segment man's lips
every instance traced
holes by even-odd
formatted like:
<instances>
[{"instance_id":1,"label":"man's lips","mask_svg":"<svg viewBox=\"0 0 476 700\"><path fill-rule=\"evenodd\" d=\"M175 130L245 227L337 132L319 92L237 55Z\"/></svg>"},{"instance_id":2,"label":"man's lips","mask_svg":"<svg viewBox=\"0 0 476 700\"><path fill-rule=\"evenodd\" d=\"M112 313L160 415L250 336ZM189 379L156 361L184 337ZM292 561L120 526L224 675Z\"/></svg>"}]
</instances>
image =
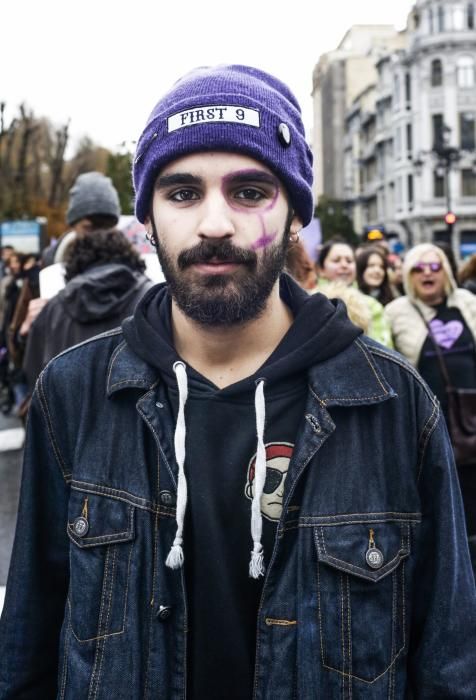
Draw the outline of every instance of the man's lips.
<instances>
[{"instance_id":1,"label":"man's lips","mask_svg":"<svg viewBox=\"0 0 476 700\"><path fill-rule=\"evenodd\" d=\"M221 260L213 259L208 261L196 263L191 266L199 271L202 271L208 274L212 273L219 274L229 272L239 267L242 263L237 262L232 260Z\"/></svg>"}]
</instances>

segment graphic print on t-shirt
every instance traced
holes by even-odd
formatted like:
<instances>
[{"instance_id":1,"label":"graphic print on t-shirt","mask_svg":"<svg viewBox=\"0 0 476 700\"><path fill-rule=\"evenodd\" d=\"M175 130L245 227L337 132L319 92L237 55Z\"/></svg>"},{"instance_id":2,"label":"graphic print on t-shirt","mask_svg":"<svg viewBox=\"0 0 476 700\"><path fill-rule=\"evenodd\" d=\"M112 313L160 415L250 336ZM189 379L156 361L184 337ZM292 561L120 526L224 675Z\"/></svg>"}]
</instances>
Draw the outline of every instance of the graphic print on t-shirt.
<instances>
[{"instance_id":1,"label":"graphic print on t-shirt","mask_svg":"<svg viewBox=\"0 0 476 700\"><path fill-rule=\"evenodd\" d=\"M265 445L266 451L266 476L261 503L261 511L263 516L269 520L274 521L279 521L282 512L284 488L285 481L294 446L292 443L269 443ZM248 499L252 500L254 496L254 484L255 474L256 452L248 464L247 477L247 481L245 489L245 494Z\"/></svg>"},{"instance_id":2,"label":"graphic print on t-shirt","mask_svg":"<svg viewBox=\"0 0 476 700\"><path fill-rule=\"evenodd\" d=\"M461 335L464 329L463 324L457 320L451 320L446 323L439 319L435 319L430 322L431 332L437 343L441 347L447 350L450 349Z\"/></svg>"}]
</instances>

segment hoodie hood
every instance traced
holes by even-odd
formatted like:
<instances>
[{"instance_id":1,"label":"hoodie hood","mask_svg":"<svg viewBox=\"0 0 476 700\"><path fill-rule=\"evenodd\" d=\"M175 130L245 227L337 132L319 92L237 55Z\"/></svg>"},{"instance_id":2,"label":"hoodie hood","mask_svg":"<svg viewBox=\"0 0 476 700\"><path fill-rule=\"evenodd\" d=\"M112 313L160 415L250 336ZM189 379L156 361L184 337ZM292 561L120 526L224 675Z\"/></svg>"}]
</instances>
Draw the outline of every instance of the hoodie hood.
<instances>
[{"instance_id":1,"label":"hoodie hood","mask_svg":"<svg viewBox=\"0 0 476 700\"><path fill-rule=\"evenodd\" d=\"M91 323L118 316L131 305L133 299L137 297L140 288L152 283L141 273L133 270L125 265L114 263L109 263L90 267L83 273L72 278L60 293L65 308L71 317L81 323Z\"/></svg>"},{"instance_id":2,"label":"hoodie hood","mask_svg":"<svg viewBox=\"0 0 476 700\"><path fill-rule=\"evenodd\" d=\"M345 306L340 300L330 300L318 293L310 296L288 274L282 274L280 281L280 296L293 313L294 322L272 354L255 374L221 390L230 396L255 390L256 379L264 379L267 389L290 378L294 375L304 373L308 368L341 352L363 332L348 319ZM173 365L181 360L173 346L171 324L171 298L165 283L156 286L145 295L138 305L133 316L125 320L122 325L125 339L137 355L160 371L166 381L176 383ZM215 386L190 367L186 367L190 390L217 390Z\"/></svg>"}]
</instances>

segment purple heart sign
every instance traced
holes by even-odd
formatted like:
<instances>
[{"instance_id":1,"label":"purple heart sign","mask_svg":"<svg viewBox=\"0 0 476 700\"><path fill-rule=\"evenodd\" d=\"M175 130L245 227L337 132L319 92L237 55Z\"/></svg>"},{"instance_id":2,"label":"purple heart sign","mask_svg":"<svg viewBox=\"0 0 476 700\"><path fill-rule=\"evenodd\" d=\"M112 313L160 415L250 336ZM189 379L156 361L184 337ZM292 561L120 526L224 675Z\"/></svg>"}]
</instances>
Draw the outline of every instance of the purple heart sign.
<instances>
[{"instance_id":1,"label":"purple heart sign","mask_svg":"<svg viewBox=\"0 0 476 700\"><path fill-rule=\"evenodd\" d=\"M463 324L459 321L456 320L445 323L435 318L430 324L431 330L434 337L439 346L446 349L450 349L463 332Z\"/></svg>"}]
</instances>

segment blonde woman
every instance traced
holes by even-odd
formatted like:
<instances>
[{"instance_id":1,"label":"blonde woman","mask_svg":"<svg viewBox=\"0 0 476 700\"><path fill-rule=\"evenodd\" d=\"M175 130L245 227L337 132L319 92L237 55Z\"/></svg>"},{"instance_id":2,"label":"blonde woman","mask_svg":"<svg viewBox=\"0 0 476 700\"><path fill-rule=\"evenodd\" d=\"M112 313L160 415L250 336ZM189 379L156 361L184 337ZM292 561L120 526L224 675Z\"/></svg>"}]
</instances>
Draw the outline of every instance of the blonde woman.
<instances>
[{"instance_id":1,"label":"blonde woman","mask_svg":"<svg viewBox=\"0 0 476 700\"><path fill-rule=\"evenodd\" d=\"M395 300L385 307L385 312L391 324L395 348L404 355L418 370L440 401L445 415L447 410L446 386L435 342L442 357L452 385L459 388L476 388L476 296L467 290L458 288L446 255L440 248L432 244L420 244L408 251L403 264L403 281L406 295ZM457 465L464 499L474 567L476 556L476 453L473 464Z\"/></svg>"}]
</instances>

